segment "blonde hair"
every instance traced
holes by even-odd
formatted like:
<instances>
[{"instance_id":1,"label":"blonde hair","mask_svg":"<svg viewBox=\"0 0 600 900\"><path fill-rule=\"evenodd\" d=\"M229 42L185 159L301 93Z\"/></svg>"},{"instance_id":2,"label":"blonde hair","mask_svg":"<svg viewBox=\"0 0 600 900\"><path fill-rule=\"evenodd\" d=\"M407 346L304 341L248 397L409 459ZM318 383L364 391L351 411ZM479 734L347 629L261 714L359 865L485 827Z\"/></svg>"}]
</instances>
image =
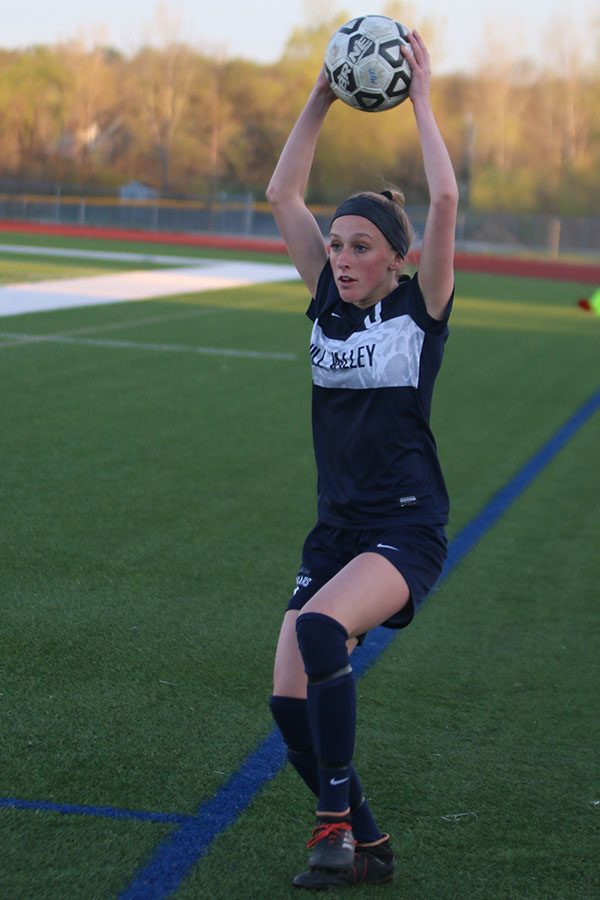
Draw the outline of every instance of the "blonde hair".
<instances>
[{"instance_id":1,"label":"blonde hair","mask_svg":"<svg viewBox=\"0 0 600 900\"><path fill-rule=\"evenodd\" d=\"M370 191L362 191L352 195L353 198L358 197L364 197L384 204L396 217L406 237L406 242L409 249L414 237L414 231L404 207L405 205L405 197L402 191L397 187L386 182L384 192Z\"/></svg>"}]
</instances>

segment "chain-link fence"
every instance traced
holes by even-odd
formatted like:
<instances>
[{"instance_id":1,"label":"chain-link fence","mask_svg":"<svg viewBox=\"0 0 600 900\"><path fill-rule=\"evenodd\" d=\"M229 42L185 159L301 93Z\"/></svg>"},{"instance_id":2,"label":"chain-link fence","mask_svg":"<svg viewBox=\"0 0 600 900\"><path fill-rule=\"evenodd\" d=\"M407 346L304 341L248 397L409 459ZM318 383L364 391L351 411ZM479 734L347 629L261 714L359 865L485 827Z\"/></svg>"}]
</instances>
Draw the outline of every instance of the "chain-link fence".
<instances>
[{"instance_id":1,"label":"chain-link fence","mask_svg":"<svg viewBox=\"0 0 600 900\"><path fill-rule=\"evenodd\" d=\"M0 195L0 218L6 220L117 228L193 233L204 233L272 238L278 236L277 228L266 202L254 200L251 196L222 195L212 202L154 199L145 200L65 195L57 188L52 194L5 193ZM542 253L554 258L566 255L600 257L600 217L562 217L546 215L520 215L505 213L486 213L460 209L457 230L457 245L459 249L485 252ZM417 241L424 227L425 207L408 207L407 211L413 223ZM314 206L313 210L325 234L333 209Z\"/></svg>"}]
</instances>

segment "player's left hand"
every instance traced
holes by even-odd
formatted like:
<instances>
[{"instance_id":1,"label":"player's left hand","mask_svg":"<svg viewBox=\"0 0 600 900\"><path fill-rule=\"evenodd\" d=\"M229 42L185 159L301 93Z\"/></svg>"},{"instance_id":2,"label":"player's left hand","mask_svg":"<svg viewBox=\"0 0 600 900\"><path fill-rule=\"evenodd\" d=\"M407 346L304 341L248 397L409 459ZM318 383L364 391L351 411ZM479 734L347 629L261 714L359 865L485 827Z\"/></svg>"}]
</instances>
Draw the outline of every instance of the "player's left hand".
<instances>
[{"instance_id":1,"label":"player's left hand","mask_svg":"<svg viewBox=\"0 0 600 900\"><path fill-rule=\"evenodd\" d=\"M319 72L315 86L315 91L328 99L332 104L337 98L331 88L324 65Z\"/></svg>"},{"instance_id":2,"label":"player's left hand","mask_svg":"<svg viewBox=\"0 0 600 900\"><path fill-rule=\"evenodd\" d=\"M415 29L407 35L410 46L402 46L402 52L412 68L412 78L409 93L409 98L414 102L419 97L427 98L429 94L431 76L430 61L429 53L420 34Z\"/></svg>"}]
</instances>

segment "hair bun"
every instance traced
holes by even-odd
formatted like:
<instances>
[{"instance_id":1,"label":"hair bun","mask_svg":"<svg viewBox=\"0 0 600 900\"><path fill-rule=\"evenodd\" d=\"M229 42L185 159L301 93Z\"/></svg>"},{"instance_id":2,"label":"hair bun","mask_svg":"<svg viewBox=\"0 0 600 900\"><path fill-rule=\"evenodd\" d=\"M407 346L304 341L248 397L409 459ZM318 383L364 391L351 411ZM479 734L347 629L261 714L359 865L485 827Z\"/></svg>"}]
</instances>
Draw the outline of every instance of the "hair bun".
<instances>
[{"instance_id":1,"label":"hair bun","mask_svg":"<svg viewBox=\"0 0 600 900\"><path fill-rule=\"evenodd\" d=\"M392 184L389 188L381 192L380 195L384 197L398 206L403 208L405 204L405 197L402 191L395 187Z\"/></svg>"}]
</instances>

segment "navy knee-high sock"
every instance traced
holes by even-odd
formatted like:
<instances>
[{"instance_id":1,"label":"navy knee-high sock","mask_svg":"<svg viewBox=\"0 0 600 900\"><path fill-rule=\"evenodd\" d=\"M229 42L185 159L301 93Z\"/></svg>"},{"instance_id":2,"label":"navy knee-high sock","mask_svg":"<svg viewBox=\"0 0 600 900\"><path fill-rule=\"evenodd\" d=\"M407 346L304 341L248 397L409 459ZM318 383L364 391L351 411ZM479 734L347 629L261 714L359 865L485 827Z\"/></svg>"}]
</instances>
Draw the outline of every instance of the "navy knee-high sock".
<instances>
[{"instance_id":1,"label":"navy knee-high sock","mask_svg":"<svg viewBox=\"0 0 600 900\"><path fill-rule=\"evenodd\" d=\"M287 756L289 761L313 794L319 795L319 781L317 760L313 747L305 700L296 698L274 695L270 699L270 707L272 715L282 735L287 747Z\"/></svg>"},{"instance_id":2,"label":"navy knee-high sock","mask_svg":"<svg viewBox=\"0 0 600 900\"><path fill-rule=\"evenodd\" d=\"M298 617L296 627L299 645L308 679L307 708L311 732L319 766L319 789L318 812L344 813L349 807L350 772L354 747L356 720L355 684L346 646L348 635L342 625L331 617L318 613L303 613Z\"/></svg>"},{"instance_id":3,"label":"navy knee-high sock","mask_svg":"<svg viewBox=\"0 0 600 900\"><path fill-rule=\"evenodd\" d=\"M314 795L318 798L320 789L317 758L313 748L307 709L307 702L303 699L274 695L270 700L271 712L288 748L288 760ZM371 812L369 805L364 796L361 783L353 765L350 771L349 794L353 833L358 842L365 843L375 842L383 836Z\"/></svg>"}]
</instances>

